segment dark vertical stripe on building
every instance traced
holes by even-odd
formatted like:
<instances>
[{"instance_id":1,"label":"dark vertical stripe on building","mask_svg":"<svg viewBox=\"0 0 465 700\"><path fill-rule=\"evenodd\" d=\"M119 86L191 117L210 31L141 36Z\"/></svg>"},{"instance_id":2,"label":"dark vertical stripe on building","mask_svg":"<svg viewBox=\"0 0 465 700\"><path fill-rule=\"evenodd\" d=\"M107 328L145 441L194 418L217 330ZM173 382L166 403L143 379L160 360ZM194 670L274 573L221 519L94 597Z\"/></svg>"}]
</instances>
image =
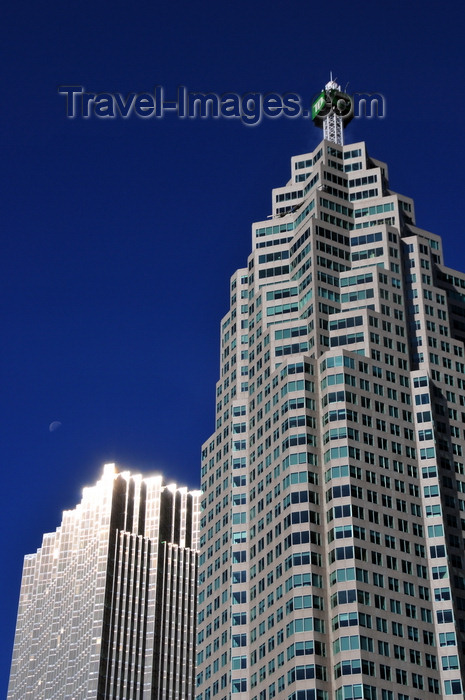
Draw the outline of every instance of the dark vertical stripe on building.
<instances>
[{"instance_id":1,"label":"dark vertical stripe on building","mask_svg":"<svg viewBox=\"0 0 465 700\"><path fill-rule=\"evenodd\" d=\"M188 493L186 499L186 537L185 546L191 549L192 545L192 530L193 508L193 500L192 495Z\"/></svg>"},{"instance_id":2,"label":"dark vertical stripe on building","mask_svg":"<svg viewBox=\"0 0 465 700\"><path fill-rule=\"evenodd\" d=\"M138 530L138 534L144 536L145 534L146 507L147 487L145 481L142 481L140 492L140 504L139 509Z\"/></svg>"}]
</instances>

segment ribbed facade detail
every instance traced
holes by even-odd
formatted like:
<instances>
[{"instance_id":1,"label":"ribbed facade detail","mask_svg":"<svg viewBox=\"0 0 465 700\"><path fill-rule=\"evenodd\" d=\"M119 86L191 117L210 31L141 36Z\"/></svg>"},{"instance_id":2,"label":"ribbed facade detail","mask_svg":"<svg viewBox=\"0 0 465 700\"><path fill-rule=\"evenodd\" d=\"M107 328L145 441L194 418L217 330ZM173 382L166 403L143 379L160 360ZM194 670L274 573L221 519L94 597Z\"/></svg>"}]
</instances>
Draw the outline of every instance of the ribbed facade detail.
<instances>
[{"instance_id":1,"label":"ribbed facade detail","mask_svg":"<svg viewBox=\"0 0 465 700\"><path fill-rule=\"evenodd\" d=\"M61 526L53 533L44 535L42 546L36 554L25 556L8 700L110 700L187 698L192 695L194 673L197 534L199 513L199 493L164 484L162 476L148 477L115 471L114 465L106 465L101 480L93 487L84 489L82 502L73 510L64 512Z\"/></svg>"}]
</instances>

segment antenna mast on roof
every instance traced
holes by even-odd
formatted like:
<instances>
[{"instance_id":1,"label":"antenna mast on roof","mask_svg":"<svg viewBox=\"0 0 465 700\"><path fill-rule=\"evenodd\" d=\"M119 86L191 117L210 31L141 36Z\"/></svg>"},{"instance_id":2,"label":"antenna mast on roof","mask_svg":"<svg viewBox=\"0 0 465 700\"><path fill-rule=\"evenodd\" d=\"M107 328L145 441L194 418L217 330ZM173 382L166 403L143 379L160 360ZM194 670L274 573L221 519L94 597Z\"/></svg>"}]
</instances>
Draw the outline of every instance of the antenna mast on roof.
<instances>
[{"instance_id":1,"label":"antenna mast on roof","mask_svg":"<svg viewBox=\"0 0 465 700\"><path fill-rule=\"evenodd\" d=\"M344 127L349 123L353 116L353 107L351 98L345 93L341 92L341 86L333 78L331 70L329 82L325 86L324 90L315 98L312 104L312 118L315 125L323 129L324 139L339 145L344 145L343 131Z\"/></svg>"}]
</instances>

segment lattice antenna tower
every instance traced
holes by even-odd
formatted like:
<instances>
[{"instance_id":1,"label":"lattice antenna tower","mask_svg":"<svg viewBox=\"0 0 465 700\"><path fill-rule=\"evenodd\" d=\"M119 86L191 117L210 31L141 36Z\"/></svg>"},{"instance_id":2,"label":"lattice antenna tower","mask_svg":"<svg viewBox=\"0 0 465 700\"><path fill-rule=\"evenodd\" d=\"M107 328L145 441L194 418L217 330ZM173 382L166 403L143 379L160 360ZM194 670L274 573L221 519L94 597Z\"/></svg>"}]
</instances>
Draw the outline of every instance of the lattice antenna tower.
<instances>
[{"instance_id":1,"label":"lattice antenna tower","mask_svg":"<svg viewBox=\"0 0 465 700\"><path fill-rule=\"evenodd\" d=\"M353 116L352 102L349 96L341 91L341 87L333 78L330 72L330 80L326 84L324 89L312 103L312 117L315 125L323 129L324 139L339 145L344 145L344 129Z\"/></svg>"},{"instance_id":2,"label":"lattice antenna tower","mask_svg":"<svg viewBox=\"0 0 465 700\"><path fill-rule=\"evenodd\" d=\"M338 115L333 111L331 111L324 120L323 125L323 134L325 139L340 145L344 145L344 137L342 117ZM332 78L332 73L331 75L331 79L325 86L325 92L329 94L331 90L341 91L341 87Z\"/></svg>"}]
</instances>

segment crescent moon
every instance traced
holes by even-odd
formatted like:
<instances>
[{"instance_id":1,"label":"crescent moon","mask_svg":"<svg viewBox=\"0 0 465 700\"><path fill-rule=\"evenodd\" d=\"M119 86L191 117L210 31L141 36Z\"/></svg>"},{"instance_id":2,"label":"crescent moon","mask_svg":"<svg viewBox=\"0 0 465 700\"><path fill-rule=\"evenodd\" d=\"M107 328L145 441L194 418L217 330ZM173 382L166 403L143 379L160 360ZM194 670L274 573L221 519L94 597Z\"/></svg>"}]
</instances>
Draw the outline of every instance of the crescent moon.
<instances>
[{"instance_id":1,"label":"crescent moon","mask_svg":"<svg viewBox=\"0 0 465 700\"><path fill-rule=\"evenodd\" d=\"M54 421L50 423L49 427L49 431L52 432L56 431L57 430L61 427L62 423L59 421Z\"/></svg>"}]
</instances>

